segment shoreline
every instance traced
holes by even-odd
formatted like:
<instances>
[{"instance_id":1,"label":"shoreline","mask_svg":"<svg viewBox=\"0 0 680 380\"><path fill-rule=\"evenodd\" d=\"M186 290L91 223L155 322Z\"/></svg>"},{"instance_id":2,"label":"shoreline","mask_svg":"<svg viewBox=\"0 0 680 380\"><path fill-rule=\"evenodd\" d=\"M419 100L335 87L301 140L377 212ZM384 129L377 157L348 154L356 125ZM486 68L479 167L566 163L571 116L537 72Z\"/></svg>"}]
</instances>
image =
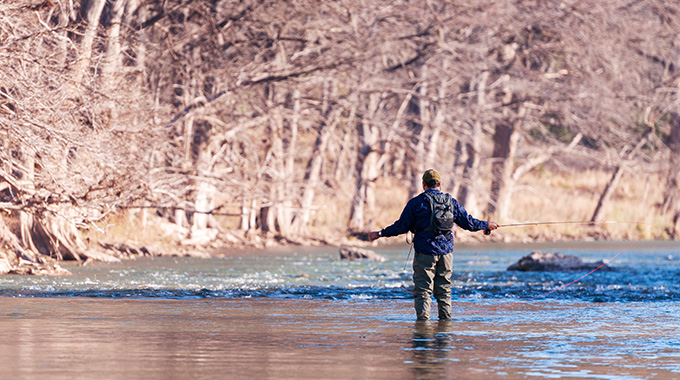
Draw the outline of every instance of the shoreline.
<instances>
[{"instance_id":1,"label":"shoreline","mask_svg":"<svg viewBox=\"0 0 680 380\"><path fill-rule=\"evenodd\" d=\"M102 243L102 247L117 251L117 255L112 255L110 260L100 260L90 259L80 262L69 260L59 260L47 257L43 263L24 262L24 267L18 266L4 272L4 274L33 275L69 275L70 273L66 268L88 265L93 262L120 261L134 260L144 257L186 257L205 258L251 256L285 256L296 252L303 253L317 251L337 253L341 247L354 247L378 251L390 251L401 250L408 251L410 247L404 235L371 242L349 237L337 240L325 239L312 240L308 239L295 241L272 238L267 240L267 244L249 244L242 242L236 244L223 241L215 241L207 246L187 246L179 244L160 244L156 247L147 246L132 242ZM570 236L563 239L547 239L543 236L539 237L532 237L528 235L493 235L487 238L479 233L464 233L456 237L454 251L462 249L479 249L510 250L525 250L527 254L535 250L565 250L602 245L611 246L620 242L621 249L634 241L634 247L665 247L677 245L677 241L671 240L596 239L589 236L580 239Z\"/></svg>"},{"instance_id":2,"label":"shoreline","mask_svg":"<svg viewBox=\"0 0 680 380\"><path fill-rule=\"evenodd\" d=\"M516 250L524 248L534 250L548 249L561 250L590 248L595 249L600 246L611 248L612 245L624 248L634 242L631 248L636 247L652 248L657 246L664 248L678 246L680 254L680 246L677 241L669 240L645 240L641 239L637 241L633 240L573 240L539 241L535 242L517 241L504 242L500 241L468 241L456 242L454 246L454 255L457 250L475 250L482 246L488 249L499 250ZM319 251L336 252L342 247L358 247L375 251L390 251L409 250L410 246L405 242L395 241L375 244L354 244L350 242L340 245L281 245L264 248L256 247L225 247L213 249L209 257L235 257L247 255L260 256L276 256L290 254L297 252L303 253Z\"/></svg>"}]
</instances>

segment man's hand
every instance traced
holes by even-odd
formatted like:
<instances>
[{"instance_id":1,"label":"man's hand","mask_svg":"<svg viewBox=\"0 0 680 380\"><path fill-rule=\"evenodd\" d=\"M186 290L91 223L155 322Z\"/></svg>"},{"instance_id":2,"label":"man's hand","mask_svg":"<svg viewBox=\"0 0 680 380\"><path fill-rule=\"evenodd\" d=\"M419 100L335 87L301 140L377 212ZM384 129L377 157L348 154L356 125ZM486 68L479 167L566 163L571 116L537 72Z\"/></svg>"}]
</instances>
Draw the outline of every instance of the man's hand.
<instances>
[{"instance_id":1,"label":"man's hand","mask_svg":"<svg viewBox=\"0 0 680 380\"><path fill-rule=\"evenodd\" d=\"M488 221L488 225L487 229L484 230L484 234L486 235L490 235L491 231L495 230L501 226L497 223L492 221Z\"/></svg>"},{"instance_id":2,"label":"man's hand","mask_svg":"<svg viewBox=\"0 0 680 380\"><path fill-rule=\"evenodd\" d=\"M369 240L373 241L374 240L378 239L380 236L379 231L370 231L368 235Z\"/></svg>"}]
</instances>

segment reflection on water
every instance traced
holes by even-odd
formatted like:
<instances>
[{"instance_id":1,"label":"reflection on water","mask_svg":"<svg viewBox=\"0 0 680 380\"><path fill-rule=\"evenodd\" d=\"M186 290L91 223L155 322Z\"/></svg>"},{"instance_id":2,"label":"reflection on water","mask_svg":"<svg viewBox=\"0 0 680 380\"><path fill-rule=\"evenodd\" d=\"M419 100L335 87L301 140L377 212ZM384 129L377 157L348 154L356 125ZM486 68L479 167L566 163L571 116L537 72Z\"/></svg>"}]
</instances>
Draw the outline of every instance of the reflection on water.
<instances>
[{"instance_id":1,"label":"reflection on water","mask_svg":"<svg viewBox=\"0 0 680 380\"><path fill-rule=\"evenodd\" d=\"M466 317L459 317L449 322L413 322L410 302L400 300L366 301L279 300L275 299L164 300L63 298L5 298L0 314L0 369L3 379L120 379L135 378L152 379L260 379L322 378L327 379L380 379L503 378L680 379L680 308L674 304L590 304L544 301ZM456 305L461 310L475 309L477 303L463 302Z\"/></svg>"},{"instance_id":2,"label":"reflection on water","mask_svg":"<svg viewBox=\"0 0 680 380\"><path fill-rule=\"evenodd\" d=\"M440 321L436 322L422 321L416 321L413 330L412 347L405 349L411 352L412 360L405 362L411 365L411 369L415 378L446 378L447 361L458 361L459 359L454 357L455 347L451 347L451 332L453 328L453 322L449 321Z\"/></svg>"},{"instance_id":3,"label":"reflection on water","mask_svg":"<svg viewBox=\"0 0 680 380\"><path fill-rule=\"evenodd\" d=\"M499 378L680 379L680 309L677 305L680 267L674 245L638 246L618 258L613 272L596 273L562 291L531 302L518 302L575 279L583 273L509 273L504 268L525 253L521 249L482 251L478 260L454 290L454 321L414 322L411 296L400 287L410 285L410 272L403 271L406 251L381 252L390 259L386 263L338 261L335 252L310 252L301 254L213 259L153 259L73 268L74 276L60 277L0 276L0 371L2 379L124 379L128 378L161 379L267 378L384 379ZM574 251L562 250L592 261L613 256L619 247L604 245ZM455 265L463 271L477 251L458 250Z\"/></svg>"}]
</instances>

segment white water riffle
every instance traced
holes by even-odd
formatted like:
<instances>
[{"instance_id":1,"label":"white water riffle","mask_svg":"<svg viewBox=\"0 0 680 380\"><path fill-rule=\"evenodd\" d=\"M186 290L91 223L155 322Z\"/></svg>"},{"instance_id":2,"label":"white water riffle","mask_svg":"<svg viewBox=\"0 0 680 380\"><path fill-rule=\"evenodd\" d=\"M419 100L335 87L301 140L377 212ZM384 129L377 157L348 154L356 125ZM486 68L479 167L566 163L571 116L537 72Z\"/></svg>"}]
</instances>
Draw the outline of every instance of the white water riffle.
<instances>
[{"instance_id":1,"label":"white water riffle","mask_svg":"<svg viewBox=\"0 0 680 380\"><path fill-rule=\"evenodd\" d=\"M339 260L336 250L325 249L263 255L247 255L207 259L191 258L147 258L117 263L96 263L83 267L71 266L72 276L54 277L0 276L0 294L8 296L53 297L225 298L260 297L315 299L411 299L412 275L407 246L402 249L377 249L388 260L384 262ZM558 291L549 294L545 298L588 302L634 302L680 300L680 261L667 259L676 252L673 244L640 242L621 254L609 264L615 270L608 272L598 271ZM541 296L582 276L587 272L510 272L505 268L536 247L529 245L489 245L477 254L478 246L458 246L454 252L453 297L458 300L493 299L525 300ZM585 261L606 260L620 252L625 243L605 243L577 244L559 243L554 250L578 256ZM457 278L469 267L463 278Z\"/></svg>"}]
</instances>

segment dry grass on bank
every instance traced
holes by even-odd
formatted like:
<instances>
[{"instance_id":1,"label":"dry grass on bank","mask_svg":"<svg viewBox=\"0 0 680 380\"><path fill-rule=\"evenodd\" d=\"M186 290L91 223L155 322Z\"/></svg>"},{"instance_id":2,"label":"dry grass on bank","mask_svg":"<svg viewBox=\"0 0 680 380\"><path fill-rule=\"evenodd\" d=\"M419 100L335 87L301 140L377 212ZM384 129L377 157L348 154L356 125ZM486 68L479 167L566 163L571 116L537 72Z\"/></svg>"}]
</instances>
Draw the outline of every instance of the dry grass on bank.
<instances>
[{"instance_id":1,"label":"dry grass on bank","mask_svg":"<svg viewBox=\"0 0 680 380\"><path fill-rule=\"evenodd\" d=\"M98 242L112 243L119 242L132 242L139 245L148 246L165 253L170 248L178 245L181 234L176 230L171 230L173 225L168 221L156 216L154 212L147 209L131 209L129 210L122 210L117 213L113 214L101 222L97 223L96 228L91 228L83 232L88 243L92 246L96 246Z\"/></svg>"},{"instance_id":2,"label":"dry grass on bank","mask_svg":"<svg viewBox=\"0 0 680 380\"><path fill-rule=\"evenodd\" d=\"M493 238L505 241L562 240L579 240L602 239L612 240L631 239L669 239L665 229L670 219L659 214L658 206L663 200L663 181L656 175L651 175L641 178L630 173L624 173L605 210L603 220L621 222L591 226L579 224L548 225L506 228L494 233ZM601 194L610 178L611 173L598 170L575 170L557 174L545 171L534 171L524 177L515 185L508 217L504 220L496 220L501 224L526 223L558 221L587 221L591 219ZM398 218L407 199L407 188L381 179L378 184L377 209L373 228L385 227ZM489 182L481 181L481 187L478 191L480 209L485 209L488 201ZM457 238L463 241L481 238L463 231L457 233ZM488 219L487 215L474 215L480 219Z\"/></svg>"},{"instance_id":3,"label":"dry grass on bank","mask_svg":"<svg viewBox=\"0 0 680 380\"><path fill-rule=\"evenodd\" d=\"M663 200L663 181L654 174L641 179L627 172L622 178L605 211L604 220L609 221L626 222L618 224L599 224L595 226L576 224L529 226L501 229L490 236L493 241L516 242L572 240L621 240L641 238L651 240L668 238L665 228L669 223L668 218L659 215L658 206ZM591 218L601 193L610 177L611 173L595 170L563 172L558 174L545 171L535 171L525 176L515 185L508 219L497 221L502 224L562 221L587 221ZM178 246L183 238L179 230L173 230L174 226L151 211L130 210L118 214L99 224L99 231L91 230L86 234L90 241L132 241L151 246L161 250ZM319 193L315 201L317 206L309 226L309 237L331 241L353 242L352 238L346 238L351 200L348 189L347 194ZM369 222L366 231L384 227L394 222L399 216L408 198L408 187L396 179L382 178L376 182L376 211L366 217ZM482 179L478 193L480 210L486 208L490 184ZM484 238L482 234L457 231L456 237L459 242L478 242ZM238 229L238 217L219 217L218 221L225 230ZM381 239L381 243L403 243L404 237ZM487 219L486 215L474 215L480 219ZM225 241L217 242L230 245L234 242Z\"/></svg>"},{"instance_id":4,"label":"dry grass on bank","mask_svg":"<svg viewBox=\"0 0 680 380\"><path fill-rule=\"evenodd\" d=\"M659 215L658 206L663 201L663 182L655 175L642 179L629 173L624 173L603 214L602 220L620 222L593 226L575 224L529 227L512 231L513 235L518 236L542 237L550 240L571 239L610 239L614 240L627 239L668 239L664 227L666 223L663 216ZM611 173L593 170L563 172L558 175L545 172L532 173L518 183L513 196L514 203L510 213L512 219L503 223L516 223L540 221L587 221L591 219L603 190L610 179Z\"/></svg>"}]
</instances>

